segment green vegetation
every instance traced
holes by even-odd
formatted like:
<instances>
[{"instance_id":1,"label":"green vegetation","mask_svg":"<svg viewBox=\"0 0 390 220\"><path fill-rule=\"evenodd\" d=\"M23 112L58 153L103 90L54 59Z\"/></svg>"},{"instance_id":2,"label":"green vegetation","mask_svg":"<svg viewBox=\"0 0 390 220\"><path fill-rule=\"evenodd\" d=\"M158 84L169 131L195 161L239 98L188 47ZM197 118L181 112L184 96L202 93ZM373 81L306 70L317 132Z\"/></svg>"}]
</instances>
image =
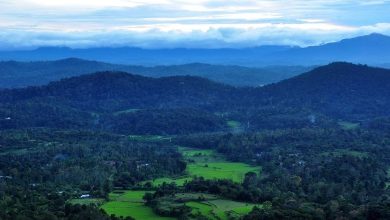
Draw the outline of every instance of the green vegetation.
<instances>
[{"instance_id":1,"label":"green vegetation","mask_svg":"<svg viewBox=\"0 0 390 220\"><path fill-rule=\"evenodd\" d=\"M155 135L128 135L129 139L133 141L148 142L155 142L168 141L172 139L170 137Z\"/></svg>"},{"instance_id":2,"label":"green vegetation","mask_svg":"<svg viewBox=\"0 0 390 220\"><path fill-rule=\"evenodd\" d=\"M118 115L128 113L133 113L138 111L142 109L127 109L125 110L119 111L112 113L117 116Z\"/></svg>"},{"instance_id":3,"label":"green vegetation","mask_svg":"<svg viewBox=\"0 0 390 220\"><path fill-rule=\"evenodd\" d=\"M98 198L86 198L84 199L73 199L69 201L70 204L74 204L75 206L75 204L84 205L95 205L99 206L104 203L104 199Z\"/></svg>"},{"instance_id":4,"label":"green vegetation","mask_svg":"<svg viewBox=\"0 0 390 220\"><path fill-rule=\"evenodd\" d=\"M242 182L246 173L249 172L259 172L260 168L251 166L247 164L242 163L222 162L212 162L210 163L199 163L189 164L187 168L188 173L193 176L203 177L206 179L229 179L235 182Z\"/></svg>"},{"instance_id":5,"label":"green vegetation","mask_svg":"<svg viewBox=\"0 0 390 220\"><path fill-rule=\"evenodd\" d=\"M226 220L232 217L239 217L243 215L247 214L255 207L262 207L258 205L239 202L229 200L219 199L214 200L207 200L199 202L195 201L187 202L186 205L192 208L192 214L196 214L200 213L201 215L205 216L210 219L221 220Z\"/></svg>"},{"instance_id":6,"label":"green vegetation","mask_svg":"<svg viewBox=\"0 0 390 220\"><path fill-rule=\"evenodd\" d=\"M188 175L174 178L159 178L149 181L144 181L143 184L150 182L156 187L164 183L174 183L179 186L183 186L185 182L189 182L193 177L202 177L206 179L228 179L238 183L242 182L246 173L251 172L259 173L262 167L256 166L251 166L247 164L243 163L233 162L229 162L225 159L223 155L217 153L213 150L201 149L188 148L184 147L180 147L179 151L183 156L187 163L187 167L185 173Z\"/></svg>"},{"instance_id":7,"label":"green vegetation","mask_svg":"<svg viewBox=\"0 0 390 220\"><path fill-rule=\"evenodd\" d=\"M233 128L237 128L241 126L241 123L237 121L232 120L228 120L230 121L227 121L227 124L229 127L235 129Z\"/></svg>"},{"instance_id":8,"label":"green vegetation","mask_svg":"<svg viewBox=\"0 0 390 220\"><path fill-rule=\"evenodd\" d=\"M335 150L331 152L325 152L320 154L323 156L333 156L338 157L345 156L352 156L362 158L367 158L369 156L367 152L358 151L354 150L346 149L335 149Z\"/></svg>"},{"instance_id":9,"label":"green vegetation","mask_svg":"<svg viewBox=\"0 0 390 220\"><path fill-rule=\"evenodd\" d=\"M235 182L239 182L243 181L245 174L249 172L259 172L261 168L248 165L248 164L233 162L229 162L225 159L223 155L219 154L212 150L203 150L187 148L180 148L180 152L182 153L184 158L188 161L186 172L191 176L195 176L202 177L206 179L229 179Z\"/></svg>"},{"instance_id":10,"label":"green vegetation","mask_svg":"<svg viewBox=\"0 0 390 220\"><path fill-rule=\"evenodd\" d=\"M162 177L164 178L159 178L149 181L145 181L141 183L144 184L148 182L149 182L155 187L162 185L164 183L174 183L178 186L182 186L187 182L193 179L191 178L193 177L182 177L174 178Z\"/></svg>"},{"instance_id":11,"label":"green vegetation","mask_svg":"<svg viewBox=\"0 0 390 220\"><path fill-rule=\"evenodd\" d=\"M155 214L152 209L144 204L143 197L148 191L124 191L122 192L118 192L110 193L110 201L102 205L101 208L105 210L108 214L112 214L118 216L128 217L129 216L137 220L169 220L174 218L161 217Z\"/></svg>"},{"instance_id":12,"label":"green vegetation","mask_svg":"<svg viewBox=\"0 0 390 220\"><path fill-rule=\"evenodd\" d=\"M355 123L344 121L339 121L338 124L342 129L348 130L352 130L356 129L360 127L360 124L359 123Z\"/></svg>"}]
</instances>

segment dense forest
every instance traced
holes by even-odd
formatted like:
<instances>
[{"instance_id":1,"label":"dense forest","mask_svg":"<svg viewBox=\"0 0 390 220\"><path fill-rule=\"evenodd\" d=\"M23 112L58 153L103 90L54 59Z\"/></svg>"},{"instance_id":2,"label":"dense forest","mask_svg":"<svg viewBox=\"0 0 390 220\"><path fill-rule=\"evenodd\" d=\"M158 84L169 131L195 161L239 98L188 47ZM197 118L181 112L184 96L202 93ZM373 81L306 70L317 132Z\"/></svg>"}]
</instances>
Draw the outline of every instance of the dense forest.
<instances>
[{"instance_id":1,"label":"dense forest","mask_svg":"<svg viewBox=\"0 0 390 220\"><path fill-rule=\"evenodd\" d=\"M152 78L120 72L101 72L63 79L44 86L0 90L0 219L112 219L133 219L133 208L121 215L112 214L116 209L106 204L135 204L154 218L205 219L390 219L389 169L390 165L390 111L390 70L346 63L332 63L296 77L259 88L238 88L191 76ZM222 202L239 207L233 210L202 212L207 204ZM126 192L142 194L136 198L119 197ZM228 176L238 167L245 171L244 175Z\"/></svg>"},{"instance_id":2,"label":"dense forest","mask_svg":"<svg viewBox=\"0 0 390 220\"><path fill-rule=\"evenodd\" d=\"M40 127L97 129L106 131L125 132L139 134L180 134L196 132L226 131L223 121L239 121L243 129L254 131L261 129L300 128L318 126L325 127L334 126L338 120L352 121L367 126L374 123L379 118L387 117L390 109L390 83L389 70L345 63L334 63L285 81L260 88L237 88L217 83L198 77L184 76L168 77L155 79L119 72L104 72L65 79L45 86L20 89L4 90L0 92L0 128L17 128ZM166 124L167 131L152 128L147 118L156 118L155 123ZM181 118L173 119L173 112L177 112ZM186 124L182 127L178 122L185 118ZM169 132L172 126L178 127ZM147 126L150 130L141 127ZM135 122L129 125L129 121Z\"/></svg>"}]
</instances>

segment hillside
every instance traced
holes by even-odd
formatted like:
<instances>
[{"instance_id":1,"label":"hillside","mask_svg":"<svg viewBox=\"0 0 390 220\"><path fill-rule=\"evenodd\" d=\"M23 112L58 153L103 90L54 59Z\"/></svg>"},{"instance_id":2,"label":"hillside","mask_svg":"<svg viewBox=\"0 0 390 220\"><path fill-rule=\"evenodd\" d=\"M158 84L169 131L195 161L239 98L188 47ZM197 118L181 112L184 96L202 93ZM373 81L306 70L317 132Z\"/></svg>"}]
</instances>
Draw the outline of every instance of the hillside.
<instances>
[{"instance_id":1,"label":"hillside","mask_svg":"<svg viewBox=\"0 0 390 220\"><path fill-rule=\"evenodd\" d=\"M28 86L35 86L44 85L50 82L59 80L63 78L71 77L91 73L103 71L122 71L152 77L158 77L182 75L200 76L218 82L235 86L257 86L277 82L281 80L286 79L306 71L310 68L306 67L298 66L274 66L259 68L253 68L238 66L214 65L198 63L168 66L156 66L152 67L121 65L92 61L84 60L73 58L68 59L52 61L24 62L8 61L0 62L0 88L18 88Z\"/></svg>"},{"instance_id":2,"label":"hillside","mask_svg":"<svg viewBox=\"0 0 390 220\"><path fill-rule=\"evenodd\" d=\"M234 100L232 91L241 91L231 87L216 83L199 77L181 76L160 78L156 79L119 72L100 72L61 80L45 86L20 89L4 90L0 92L0 125L2 129L9 128L40 127L99 129L120 132L148 134L172 134L219 130L226 128L226 122L219 117L206 110L220 108L228 104L222 100ZM155 126L149 126L152 121Z\"/></svg>"},{"instance_id":3,"label":"hillside","mask_svg":"<svg viewBox=\"0 0 390 220\"><path fill-rule=\"evenodd\" d=\"M238 122L238 130L247 129L251 130L283 128L287 127L296 128L315 126L332 126L335 120L367 121L390 115L390 70L339 62L320 67L299 76L261 88L237 88L213 82L200 77L182 76L152 78L120 72L102 72L64 79L44 86L20 89L4 90L0 92L0 118L3 118L1 126L5 128L38 126L84 128L100 129L128 133L178 133L225 130L229 126ZM145 124L155 124L153 129Z\"/></svg>"},{"instance_id":4,"label":"hillside","mask_svg":"<svg viewBox=\"0 0 390 220\"><path fill-rule=\"evenodd\" d=\"M259 91L270 103L272 99L273 104L288 106L296 106L308 108L338 117L355 118L360 118L375 117L381 115L387 115L390 113L389 109L390 105L390 70L386 69L369 67L364 65L356 65L349 63L338 62L323 66L301 75L263 88Z\"/></svg>"}]
</instances>

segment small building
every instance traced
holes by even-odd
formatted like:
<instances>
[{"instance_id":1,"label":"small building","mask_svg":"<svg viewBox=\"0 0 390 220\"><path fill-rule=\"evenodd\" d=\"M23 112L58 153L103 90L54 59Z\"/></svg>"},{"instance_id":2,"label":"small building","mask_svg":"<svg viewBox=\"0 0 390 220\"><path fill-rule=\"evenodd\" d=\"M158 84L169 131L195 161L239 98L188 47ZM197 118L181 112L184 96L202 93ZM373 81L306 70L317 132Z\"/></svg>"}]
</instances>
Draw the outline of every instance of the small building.
<instances>
[{"instance_id":1,"label":"small building","mask_svg":"<svg viewBox=\"0 0 390 220\"><path fill-rule=\"evenodd\" d=\"M82 199L90 198L90 194L84 194L79 197Z\"/></svg>"}]
</instances>

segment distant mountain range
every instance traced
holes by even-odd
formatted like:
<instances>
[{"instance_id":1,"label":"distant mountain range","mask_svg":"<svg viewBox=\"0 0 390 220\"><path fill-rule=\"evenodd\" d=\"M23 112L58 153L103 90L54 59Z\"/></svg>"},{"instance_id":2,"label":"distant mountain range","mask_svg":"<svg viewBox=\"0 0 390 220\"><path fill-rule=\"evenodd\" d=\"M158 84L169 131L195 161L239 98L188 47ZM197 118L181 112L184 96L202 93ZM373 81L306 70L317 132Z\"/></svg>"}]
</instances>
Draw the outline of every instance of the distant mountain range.
<instances>
[{"instance_id":1,"label":"distant mountain range","mask_svg":"<svg viewBox=\"0 0 390 220\"><path fill-rule=\"evenodd\" d=\"M259 86L277 82L307 71L311 69L310 67L296 66L271 66L259 68L237 66L225 65L215 65L196 63L180 65L148 67L112 64L94 61L90 61L73 58L63 60L27 62L7 61L0 62L0 88L12 88L42 85L65 78L102 71L120 71L152 77L160 77L182 75L200 76L218 82L235 86Z\"/></svg>"},{"instance_id":2,"label":"distant mountain range","mask_svg":"<svg viewBox=\"0 0 390 220\"><path fill-rule=\"evenodd\" d=\"M192 63L202 63L232 65L255 66L284 65L303 65L307 66L327 64L336 61L342 61L366 64L378 66L388 65L390 61L390 37L379 34L370 34L372 35L363 36L322 45L303 48L298 47L280 46L264 46L252 48L232 49L146 49L126 47L120 48L98 48L76 49L52 47L40 48L29 51L4 51L0 52L0 60L7 61L11 60L22 61L33 61L67 59L71 57L90 60L120 64L143 65L174 65Z\"/></svg>"},{"instance_id":3,"label":"distant mountain range","mask_svg":"<svg viewBox=\"0 0 390 220\"><path fill-rule=\"evenodd\" d=\"M176 129L183 121L196 123L199 129L192 130L191 124L186 124L185 128L194 131L205 131L210 128L214 131L223 128L223 122L226 117L245 123L251 122L251 126L256 128L301 127L311 125L308 116L364 122L390 115L390 70L348 63L339 62L323 66L298 76L268 86L253 88L238 88L214 82L200 77L188 76L175 76L159 78L152 78L120 72L103 72L74 77L51 83L45 86L6 90L0 90L0 128L11 128L44 126L66 128L96 128L120 131L137 131L147 121L157 123L155 132L162 131L157 126L166 126Z\"/></svg>"}]
</instances>

